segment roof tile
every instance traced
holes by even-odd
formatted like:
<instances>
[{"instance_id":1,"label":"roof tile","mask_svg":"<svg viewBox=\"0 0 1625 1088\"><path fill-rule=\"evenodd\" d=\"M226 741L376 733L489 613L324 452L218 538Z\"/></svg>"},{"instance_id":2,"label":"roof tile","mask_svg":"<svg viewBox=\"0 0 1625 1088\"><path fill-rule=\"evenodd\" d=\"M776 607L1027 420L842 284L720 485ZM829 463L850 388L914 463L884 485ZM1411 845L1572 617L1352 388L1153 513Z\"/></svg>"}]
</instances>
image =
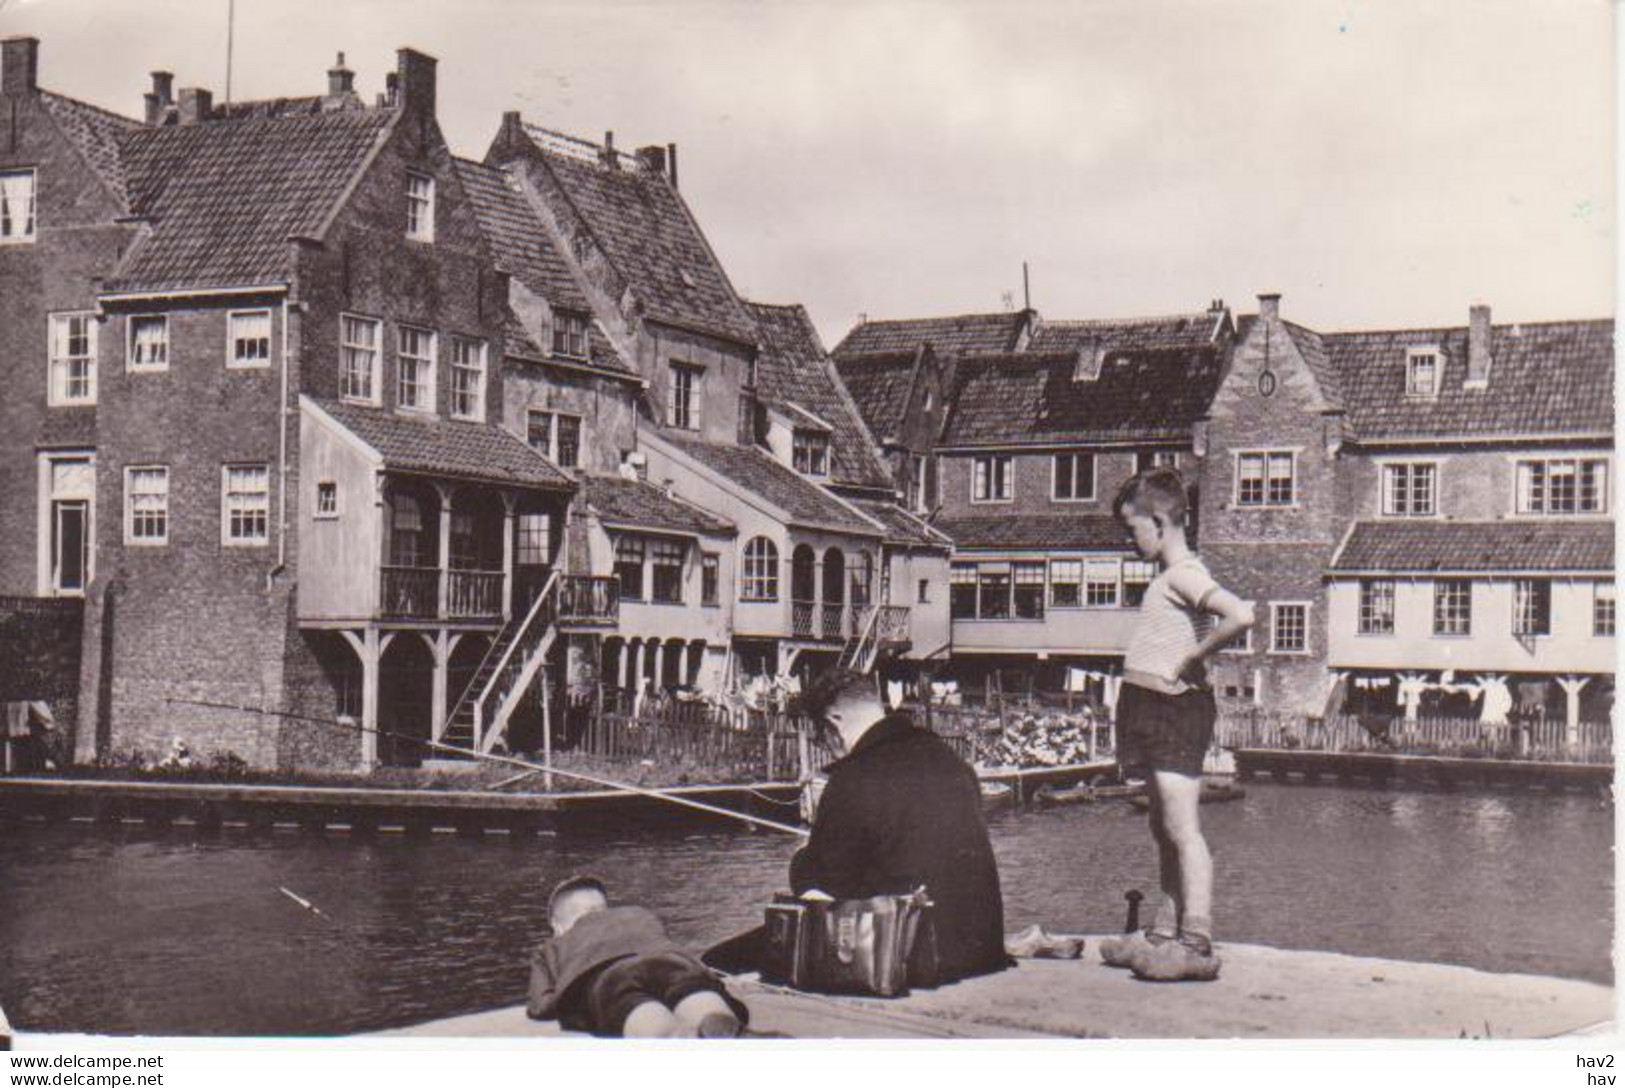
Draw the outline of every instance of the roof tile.
<instances>
[{"instance_id":1,"label":"roof tile","mask_svg":"<svg viewBox=\"0 0 1625 1088\"><path fill-rule=\"evenodd\" d=\"M872 435L881 442L899 437L912 392L912 384L918 352L912 351L861 356L836 356L834 360L837 370L853 401L857 404Z\"/></svg>"},{"instance_id":2,"label":"roof tile","mask_svg":"<svg viewBox=\"0 0 1625 1088\"><path fill-rule=\"evenodd\" d=\"M456 421L435 417L411 417L389 411L326 399L314 399L318 407L381 456L386 467L400 471L557 489L574 489L574 482L521 439L496 424Z\"/></svg>"},{"instance_id":3,"label":"roof tile","mask_svg":"<svg viewBox=\"0 0 1625 1088\"><path fill-rule=\"evenodd\" d=\"M969 314L932 318L864 321L852 329L834 350L836 357L912 351L928 342L939 354L957 355L969 352L984 353L1015 350L1028 317L1027 310L985 314Z\"/></svg>"},{"instance_id":4,"label":"roof tile","mask_svg":"<svg viewBox=\"0 0 1625 1088\"><path fill-rule=\"evenodd\" d=\"M1614 528L1610 521L1494 521L1454 522L1365 521L1357 523L1330 566L1331 573L1484 573L1537 571L1610 573L1614 567Z\"/></svg>"},{"instance_id":5,"label":"roof tile","mask_svg":"<svg viewBox=\"0 0 1625 1088\"><path fill-rule=\"evenodd\" d=\"M1029 515L1009 514L964 516L938 519L933 526L951 537L958 548L985 549L1063 549L1093 551L1120 551L1131 547L1131 539L1120 522L1110 514L1054 515Z\"/></svg>"},{"instance_id":6,"label":"roof tile","mask_svg":"<svg viewBox=\"0 0 1625 1088\"><path fill-rule=\"evenodd\" d=\"M662 489L645 481L627 479L617 476L586 475L581 478L582 496L604 523L709 535L733 535L736 530L733 524L706 511L670 496Z\"/></svg>"},{"instance_id":7,"label":"roof tile","mask_svg":"<svg viewBox=\"0 0 1625 1088\"><path fill-rule=\"evenodd\" d=\"M870 535L881 535L875 526L821 488L755 447L710 443L662 431L661 438L702 464L787 513L793 522Z\"/></svg>"}]
</instances>

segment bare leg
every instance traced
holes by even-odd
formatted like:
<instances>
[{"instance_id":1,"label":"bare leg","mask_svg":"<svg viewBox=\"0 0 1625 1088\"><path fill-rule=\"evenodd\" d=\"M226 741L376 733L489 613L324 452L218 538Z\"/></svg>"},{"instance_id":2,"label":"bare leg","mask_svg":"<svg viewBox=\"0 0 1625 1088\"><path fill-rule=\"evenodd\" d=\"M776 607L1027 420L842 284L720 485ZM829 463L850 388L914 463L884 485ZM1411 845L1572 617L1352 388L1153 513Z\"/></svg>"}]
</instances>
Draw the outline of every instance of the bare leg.
<instances>
[{"instance_id":1,"label":"bare leg","mask_svg":"<svg viewBox=\"0 0 1625 1088\"><path fill-rule=\"evenodd\" d=\"M1180 858L1177 846L1167 829L1164 818L1164 807L1157 781L1154 776L1148 787L1149 811L1149 826L1158 851L1160 888L1163 894L1162 901L1157 905L1149 928L1152 933L1171 937L1177 935L1183 911Z\"/></svg>"},{"instance_id":2,"label":"bare leg","mask_svg":"<svg viewBox=\"0 0 1625 1088\"><path fill-rule=\"evenodd\" d=\"M1200 777L1158 770L1154 775L1153 795L1161 804L1161 820L1164 831L1174 845L1178 865L1180 902L1183 909L1182 928L1205 937L1210 936L1212 903L1212 859L1199 823Z\"/></svg>"},{"instance_id":3,"label":"bare leg","mask_svg":"<svg viewBox=\"0 0 1625 1088\"><path fill-rule=\"evenodd\" d=\"M672 1011L658 1001L650 1000L637 1005L628 1015L623 1026L622 1035L628 1038L664 1038L682 1034L682 1025Z\"/></svg>"},{"instance_id":4,"label":"bare leg","mask_svg":"<svg viewBox=\"0 0 1625 1088\"><path fill-rule=\"evenodd\" d=\"M675 1005L674 1014L686 1033L705 1037L732 1037L738 1034L740 1026L738 1018L720 994L709 990L696 992L685 997Z\"/></svg>"}]
</instances>

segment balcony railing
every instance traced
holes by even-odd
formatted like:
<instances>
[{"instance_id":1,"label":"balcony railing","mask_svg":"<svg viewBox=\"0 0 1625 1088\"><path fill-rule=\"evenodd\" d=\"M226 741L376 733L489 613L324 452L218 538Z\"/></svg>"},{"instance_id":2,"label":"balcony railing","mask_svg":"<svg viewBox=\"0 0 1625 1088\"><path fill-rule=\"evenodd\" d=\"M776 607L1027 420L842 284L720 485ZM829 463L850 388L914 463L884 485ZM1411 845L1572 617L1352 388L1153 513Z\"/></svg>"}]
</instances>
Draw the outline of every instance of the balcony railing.
<instances>
[{"instance_id":1,"label":"balcony railing","mask_svg":"<svg viewBox=\"0 0 1625 1088\"><path fill-rule=\"evenodd\" d=\"M503 611L502 602L504 575L502 571L447 570L446 614L448 618L487 618L500 617Z\"/></svg>"},{"instance_id":2,"label":"balcony railing","mask_svg":"<svg viewBox=\"0 0 1625 1088\"><path fill-rule=\"evenodd\" d=\"M614 626L618 620L619 590L619 578L612 576L569 575L561 577L559 586L558 623L576 626Z\"/></svg>"},{"instance_id":3,"label":"balcony railing","mask_svg":"<svg viewBox=\"0 0 1625 1088\"><path fill-rule=\"evenodd\" d=\"M427 620L444 619L479 620L497 620L502 617L505 576L501 571L452 570L430 567L383 566L381 572L379 615L387 618Z\"/></svg>"},{"instance_id":4,"label":"balcony railing","mask_svg":"<svg viewBox=\"0 0 1625 1088\"><path fill-rule=\"evenodd\" d=\"M888 605L880 607L878 619L875 626L875 638L882 644L889 643L906 642L911 639L910 612L909 606L898 606Z\"/></svg>"},{"instance_id":5,"label":"balcony railing","mask_svg":"<svg viewBox=\"0 0 1625 1088\"><path fill-rule=\"evenodd\" d=\"M815 629L817 607L816 603L796 601L792 603L791 629L793 637L810 638L815 637Z\"/></svg>"},{"instance_id":6,"label":"balcony railing","mask_svg":"<svg viewBox=\"0 0 1625 1088\"><path fill-rule=\"evenodd\" d=\"M433 619L438 616L440 571L434 568L384 566L382 570L380 608L380 615L390 618Z\"/></svg>"},{"instance_id":7,"label":"balcony railing","mask_svg":"<svg viewBox=\"0 0 1625 1088\"><path fill-rule=\"evenodd\" d=\"M820 626L822 637L826 639L838 639L848 637L843 627L843 620L845 616L845 608L840 602L825 602L821 607L821 622Z\"/></svg>"}]
</instances>

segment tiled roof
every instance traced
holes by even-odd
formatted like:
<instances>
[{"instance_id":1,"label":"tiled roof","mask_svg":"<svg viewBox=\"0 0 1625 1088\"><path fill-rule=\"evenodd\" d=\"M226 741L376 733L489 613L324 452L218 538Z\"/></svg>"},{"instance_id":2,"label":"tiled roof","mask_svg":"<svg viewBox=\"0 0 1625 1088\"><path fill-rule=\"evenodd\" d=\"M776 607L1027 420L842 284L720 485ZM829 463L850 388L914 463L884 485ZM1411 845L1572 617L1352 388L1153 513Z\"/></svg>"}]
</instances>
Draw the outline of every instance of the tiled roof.
<instances>
[{"instance_id":1,"label":"tiled roof","mask_svg":"<svg viewBox=\"0 0 1625 1088\"><path fill-rule=\"evenodd\" d=\"M899 437L909 402L919 351L911 351L861 356L836 356L834 361L843 382L862 415L872 435L880 441Z\"/></svg>"},{"instance_id":2,"label":"tiled roof","mask_svg":"<svg viewBox=\"0 0 1625 1088\"><path fill-rule=\"evenodd\" d=\"M106 287L111 290L155 290L285 283L289 274L290 236L315 233L397 115L394 111L371 109L139 129L122 138L121 152L131 194L131 211L152 219L151 234L135 245Z\"/></svg>"},{"instance_id":3,"label":"tiled roof","mask_svg":"<svg viewBox=\"0 0 1625 1088\"><path fill-rule=\"evenodd\" d=\"M759 325L761 346L757 368L757 389L765 400L789 403L813 414L834 429L830 440L833 482L869 487L891 488L892 482L877 458L874 440L830 361L804 308L798 305L778 306L751 302L747 306Z\"/></svg>"},{"instance_id":4,"label":"tiled roof","mask_svg":"<svg viewBox=\"0 0 1625 1088\"><path fill-rule=\"evenodd\" d=\"M731 535L736 531L733 524L704 510L667 495L663 489L647 482L614 476L584 475L581 480L582 496L603 522L687 533L714 535Z\"/></svg>"},{"instance_id":5,"label":"tiled roof","mask_svg":"<svg viewBox=\"0 0 1625 1088\"><path fill-rule=\"evenodd\" d=\"M325 98L320 95L312 95L229 102L213 106L210 112L211 119L222 120L241 120L253 118L269 118L313 114L323 112ZM345 106L336 108L361 108L363 104L357 95L351 94Z\"/></svg>"},{"instance_id":6,"label":"tiled roof","mask_svg":"<svg viewBox=\"0 0 1625 1088\"><path fill-rule=\"evenodd\" d=\"M1398 573L1478 573L1539 571L1562 572L1611 572L1614 567L1614 527L1611 521L1417 521L1369 521L1357 523L1329 569L1333 573L1393 572Z\"/></svg>"},{"instance_id":7,"label":"tiled roof","mask_svg":"<svg viewBox=\"0 0 1625 1088\"><path fill-rule=\"evenodd\" d=\"M1328 407L1335 410L1345 409L1345 402L1342 395L1342 384L1326 350L1325 339L1322 335L1305 327L1288 322L1282 323L1319 387Z\"/></svg>"},{"instance_id":8,"label":"tiled roof","mask_svg":"<svg viewBox=\"0 0 1625 1088\"><path fill-rule=\"evenodd\" d=\"M1106 345L1097 376L1083 381L1074 377L1080 353L1010 353L994 356L966 356L959 361L942 440L949 445L1018 445L1034 442L1168 439L1188 436L1193 422L1207 411L1222 374L1222 360L1218 348L1118 350Z\"/></svg>"},{"instance_id":9,"label":"tiled roof","mask_svg":"<svg viewBox=\"0 0 1625 1088\"><path fill-rule=\"evenodd\" d=\"M1034 330L1029 344L1030 350L1042 352L1076 351L1103 346L1113 350L1199 348L1212 344L1218 314L1204 312L1158 317L1122 319L1041 321Z\"/></svg>"},{"instance_id":10,"label":"tiled roof","mask_svg":"<svg viewBox=\"0 0 1625 1088\"><path fill-rule=\"evenodd\" d=\"M558 153L559 134L527 125L525 129L614 269L627 281L651 318L686 327L693 327L749 345L755 342L756 329L683 200L665 176L644 171L625 156L617 156L618 167L607 167L589 155Z\"/></svg>"},{"instance_id":11,"label":"tiled roof","mask_svg":"<svg viewBox=\"0 0 1625 1088\"><path fill-rule=\"evenodd\" d=\"M514 188L503 170L461 158L453 161L497 264L554 307L591 315L591 306L535 213Z\"/></svg>"},{"instance_id":12,"label":"tiled roof","mask_svg":"<svg viewBox=\"0 0 1625 1088\"><path fill-rule=\"evenodd\" d=\"M111 112L55 93L42 91L39 96L41 103L84 157L91 168L105 184L121 208L128 209L127 186L124 167L119 154L119 140L126 134L144 127L141 123Z\"/></svg>"},{"instance_id":13,"label":"tiled roof","mask_svg":"<svg viewBox=\"0 0 1625 1088\"><path fill-rule=\"evenodd\" d=\"M1322 334L1357 439L1387 439L1612 433L1614 384L1613 321L1597 320L1492 327L1492 363L1486 389L1466 390L1467 331L1465 327ZM1442 349L1440 391L1435 398L1406 396L1406 348L1435 345Z\"/></svg>"},{"instance_id":14,"label":"tiled roof","mask_svg":"<svg viewBox=\"0 0 1625 1088\"><path fill-rule=\"evenodd\" d=\"M318 407L381 456L386 467L406 472L560 489L573 489L575 484L554 465L519 438L496 424L454 421L436 417L412 417L376 408L355 405L323 398L314 400Z\"/></svg>"},{"instance_id":15,"label":"tiled roof","mask_svg":"<svg viewBox=\"0 0 1625 1088\"><path fill-rule=\"evenodd\" d=\"M704 442L662 431L661 438L697 461L787 513L792 522L880 536L878 528L816 485L755 447Z\"/></svg>"},{"instance_id":16,"label":"tiled roof","mask_svg":"<svg viewBox=\"0 0 1625 1088\"><path fill-rule=\"evenodd\" d=\"M1027 318L1026 310L985 314L970 314L933 318L864 321L852 329L834 350L836 356L863 355L912 351L927 342L940 354L988 353L1014 350Z\"/></svg>"},{"instance_id":17,"label":"tiled roof","mask_svg":"<svg viewBox=\"0 0 1625 1088\"><path fill-rule=\"evenodd\" d=\"M928 525L921 519L895 503L876 500L853 500L854 504L867 516L879 522L885 529L886 542L917 546L933 546L946 549L952 542L946 535Z\"/></svg>"},{"instance_id":18,"label":"tiled roof","mask_svg":"<svg viewBox=\"0 0 1625 1088\"><path fill-rule=\"evenodd\" d=\"M991 549L1046 548L1092 551L1119 551L1132 547L1128 533L1116 518L1107 514L1025 515L1007 514L962 516L938 519L933 526L950 536L958 548Z\"/></svg>"}]
</instances>

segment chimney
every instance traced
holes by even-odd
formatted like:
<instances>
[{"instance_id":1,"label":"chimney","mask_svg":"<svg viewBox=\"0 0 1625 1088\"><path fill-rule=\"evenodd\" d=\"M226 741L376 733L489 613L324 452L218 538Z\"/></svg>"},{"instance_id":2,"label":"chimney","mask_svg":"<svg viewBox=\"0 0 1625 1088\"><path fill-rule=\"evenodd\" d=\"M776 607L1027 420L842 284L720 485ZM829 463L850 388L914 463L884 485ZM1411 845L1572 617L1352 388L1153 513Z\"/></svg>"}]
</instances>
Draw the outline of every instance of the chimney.
<instances>
[{"instance_id":1,"label":"chimney","mask_svg":"<svg viewBox=\"0 0 1625 1088\"><path fill-rule=\"evenodd\" d=\"M12 37L0 40L0 93L11 95L34 94L37 90L39 40L32 37Z\"/></svg>"},{"instance_id":2,"label":"chimney","mask_svg":"<svg viewBox=\"0 0 1625 1088\"><path fill-rule=\"evenodd\" d=\"M392 108L396 106L399 98L399 72L392 71L385 74L385 91L380 94L379 99L380 104L388 106Z\"/></svg>"},{"instance_id":3,"label":"chimney","mask_svg":"<svg viewBox=\"0 0 1625 1088\"><path fill-rule=\"evenodd\" d=\"M428 117L434 117L436 106L436 59L410 48L402 48L397 51L399 80L399 92L395 97L398 104L403 110Z\"/></svg>"},{"instance_id":4,"label":"chimney","mask_svg":"<svg viewBox=\"0 0 1625 1088\"><path fill-rule=\"evenodd\" d=\"M209 120L212 109L212 92L202 88L182 88L179 93L179 123L183 125L193 125Z\"/></svg>"},{"instance_id":5,"label":"chimney","mask_svg":"<svg viewBox=\"0 0 1625 1088\"><path fill-rule=\"evenodd\" d=\"M1259 316L1266 321L1272 321L1279 320L1279 306L1281 295L1277 293L1258 294Z\"/></svg>"},{"instance_id":6,"label":"chimney","mask_svg":"<svg viewBox=\"0 0 1625 1088\"><path fill-rule=\"evenodd\" d=\"M619 169L618 155L614 147L614 136L613 131L606 131L603 145L599 153L600 162L605 166L611 169Z\"/></svg>"},{"instance_id":7,"label":"chimney","mask_svg":"<svg viewBox=\"0 0 1625 1088\"><path fill-rule=\"evenodd\" d=\"M354 72L345 65L345 54L341 51L337 55L335 66L329 69L327 73L328 81L328 96L347 95L353 93Z\"/></svg>"},{"instance_id":8,"label":"chimney","mask_svg":"<svg viewBox=\"0 0 1625 1088\"><path fill-rule=\"evenodd\" d=\"M667 159L669 167L669 177L673 189L678 188L678 173L677 146L674 142L667 145Z\"/></svg>"},{"instance_id":9,"label":"chimney","mask_svg":"<svg viewBox=\"0 0 1625 1088\"><path fill-rule=\"evenodd\" d=\"M1464 388L1484 390L1487 386L1492 363L1491 346L1491 307L1483 304L1473 304L1469 312L1467 374Z\"/></svg>"},{"instance_id":10,"label":"chimney","mask_svg":"<svg viewBox=\"0 0 1625 1088\"><path fill-rule=\"evenodd\" d=\"M636 159L641 170L651 174L662 175L666 174L667 154L666 149L658 144L639 148L636 153Z\"/></svg>"},{"instance_id":11,"label":"chimney","mask_svg":"<svg viewBox=\"0 0 1625 1088\"><path fill-rule=\"evenodd\" d=\"M152 90L144 95L146 123L150 125L162 124L173 102L173 74L167 71L156 70L151 72Z\"/></svg>"}]
</instances>

